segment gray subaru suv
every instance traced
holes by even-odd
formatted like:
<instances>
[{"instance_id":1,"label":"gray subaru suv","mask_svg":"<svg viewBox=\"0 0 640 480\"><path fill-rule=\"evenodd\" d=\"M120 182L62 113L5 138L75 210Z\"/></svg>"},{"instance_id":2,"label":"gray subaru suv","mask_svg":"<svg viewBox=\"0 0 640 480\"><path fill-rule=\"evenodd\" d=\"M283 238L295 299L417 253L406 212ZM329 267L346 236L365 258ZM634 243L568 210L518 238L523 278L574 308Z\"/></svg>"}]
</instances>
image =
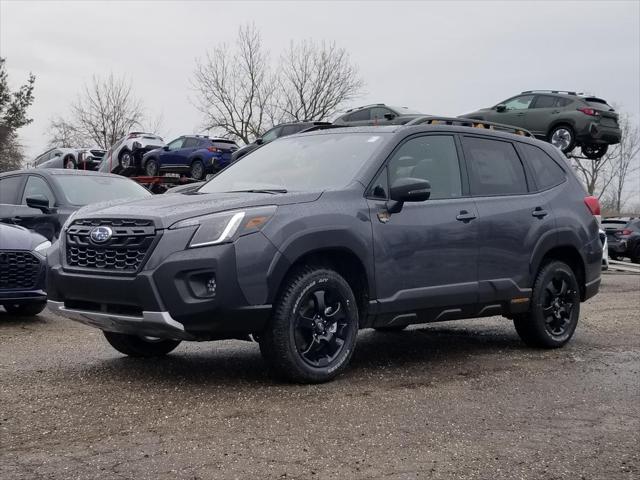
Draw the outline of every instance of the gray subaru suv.
<instances>
[{"instance_id":1,"label":"gray subaru suv","mask_svg":"<svg viewBox=\"0 0 640 480\"><path fill-rule=\"evenodd\" d=\"M502 131L469 127L468 121L453 119L438 122L428 119L420 125L332 128L294 135L270 143L227 168L197 190L187 194L161 195L124 204L88 207L68 219L60 239L48 253L48 305L59 314L103 330L108 343L126 355L146 357L168 354L183 340L202 341L236 338L258 340L263 357L276 375L295 382L323 382L335 377L347 366L354 352L358 329L401 330L411 324L498 315L512 319L521 338L528 345L550 348L563 346L572 336L578 323L580 304L599 290L602 249L595 215L600 212L597 200L589 196L557 149L528 137Z\"/></svg>"}]
</instances>

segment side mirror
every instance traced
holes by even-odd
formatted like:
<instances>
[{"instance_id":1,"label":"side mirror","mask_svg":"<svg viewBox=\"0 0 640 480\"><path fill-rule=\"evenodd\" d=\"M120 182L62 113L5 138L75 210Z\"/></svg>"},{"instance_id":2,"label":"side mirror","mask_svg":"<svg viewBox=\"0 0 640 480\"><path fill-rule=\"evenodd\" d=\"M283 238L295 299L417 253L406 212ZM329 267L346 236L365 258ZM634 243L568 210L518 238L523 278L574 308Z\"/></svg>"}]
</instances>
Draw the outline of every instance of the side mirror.
<instances>
[{"instance_id":1,"label":"side mirror","mask_svg":"<svg viewBox=\"0 0 640 480\"><path fill-rule=\"evenodd\" d=\"M502 104L500 104L496 106L496 111L498 112L502 112L506 111L506 105Z\"/></svg>"},{"instance_id":2,"label":"side mirror","mask_svg":"<svg viewBox=\"0 0 640 480\"><path fill-rule=\"evenodd\" d=\"M256 145L262 145L264 142L262 138L260 137L255 140Z\"/></svg>"},{"instance_id":3,"label":"side mirror","mask_svg":"<svg viewBox=\"0 0 640 480\"><path fill-rule=\"evenodd\" d=\"M37 194L26 198L26 203L28 207L41 210L45 214L51 213L52 209L49 206L49 201L47 197L41 194Z\"/></svg>"},{"instance_id":4,"label":"side mirror","mask_svg":"<svg viewBox=\"0 0 640 480\"><path fill-rule=\"evenodd\" d=\"M397 117L396 116L394 113L387 113L383 115L386 120L392 120Z\"/></svg>"},{"instance_id":5,"label":"side mirror","mask_svg":"<svg viewBox=\"0 0 640 480\"><path fill-rule=\"evenodd\" d=\"M165 145L163 148L164 151L168 151L169 149L169 147Z\"/></svg>"},{"instance_id":6,"label":"side mirror","mask_svg":"<svg viewBox=\"0 0 640 480\"><path fill-rule=\"evenodd\" d=\"M398 213L402 208L404 202L420 202L428 200L430 196L430 182L422 179L408 177L398 179L390 186L390 198L394 203L388 206L389 213Z\"/></svg>"}]
</instances>

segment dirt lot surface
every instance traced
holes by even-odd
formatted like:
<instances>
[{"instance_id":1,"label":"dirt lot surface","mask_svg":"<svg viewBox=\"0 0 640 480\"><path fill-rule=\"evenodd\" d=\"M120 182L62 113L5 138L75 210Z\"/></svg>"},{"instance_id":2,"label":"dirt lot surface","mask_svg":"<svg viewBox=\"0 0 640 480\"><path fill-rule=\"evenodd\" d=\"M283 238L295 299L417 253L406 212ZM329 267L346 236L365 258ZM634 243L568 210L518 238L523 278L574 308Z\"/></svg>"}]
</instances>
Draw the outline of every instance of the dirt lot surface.
<instances>
[{"instance_id":1,"label":"dirt lot surface","mask_svg":"<svg viewBox=\"0 0 640 480\"><path fill-rule=\"evenodd\" d=\"M332 383L315 386L299 386L276 383L267 376L256 344L237 341L182 345L165 359L151 361L125 358L111 349L98 331L46 313L36 319L20 320L0 312L0 479L74 479L359 478L409 479L413 478L552 479L640 479L640 276L607 274L600 295L584 304L576 336L566 348L547 352L523 347L509 320L494 318L420 326L398 334L361 331L351 369Z\"/></svg>"}]
</instances>

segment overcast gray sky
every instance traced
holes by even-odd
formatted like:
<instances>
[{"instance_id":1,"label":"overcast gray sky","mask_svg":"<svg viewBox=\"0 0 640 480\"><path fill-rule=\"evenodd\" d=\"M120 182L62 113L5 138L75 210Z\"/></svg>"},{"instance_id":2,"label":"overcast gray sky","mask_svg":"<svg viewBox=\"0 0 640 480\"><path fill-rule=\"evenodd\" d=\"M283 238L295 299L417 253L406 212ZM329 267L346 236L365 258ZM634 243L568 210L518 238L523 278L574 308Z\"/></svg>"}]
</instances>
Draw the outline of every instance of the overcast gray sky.
<instances>
[{"instance_id":1,"label":"overcast gray sky","mask_svg":"<svg viewBox=\"0 0 640 480\"><path fill-rule=\"evenodd\" d=\"M27 155L34 156L45 149L47 125L52 117L67 114L69 105L93 74L121 73L130 77L136 93L152 116L163 114L163 135L170 137L196 131L203 120L188 99L191 94L189 84L195 60L216 44L234 41L239 25L253 21L262 33L264 46L275 60L292 39L331 40L348 50L366 82L366 93L355 104L379 102L406 106L433 114L456 115L494 104L522 90L551 88L583 91L599 95L639 118L640 111L640 1L565 2L327 2L189 2L167 1L109 2L8 1L0 0L0 55L6 58L12 86L23 83L30 71L37 75L34 107L29 111L35 122L20 132Z\"/></svg>"}]
</instances>

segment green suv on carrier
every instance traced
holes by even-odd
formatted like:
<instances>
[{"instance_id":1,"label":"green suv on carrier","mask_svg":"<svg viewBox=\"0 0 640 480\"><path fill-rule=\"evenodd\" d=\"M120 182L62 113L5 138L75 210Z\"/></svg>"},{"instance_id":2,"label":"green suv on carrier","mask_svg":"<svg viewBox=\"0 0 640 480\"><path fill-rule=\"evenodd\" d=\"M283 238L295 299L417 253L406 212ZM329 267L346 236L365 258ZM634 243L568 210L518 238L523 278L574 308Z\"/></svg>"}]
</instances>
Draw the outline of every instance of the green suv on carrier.
<instances>
[{"instance_id":1,"label":"green suv on carrier","mask_svg":"<svg viewBox=\"0 0 640 480\"><path fill-rule=\"evenodd\" d=\"M523 92L494 106L461 116L463 118L483 120L520 127L529 130L538 138L546 140L567 154L577 146L581 147L582 154L589 159L600 159L606 152L610 144L620 143L621 133L618 123L618 113L603 99L591 96L584 96L571 92L552 90L536 90Z\"/></svg>"}]
</instances>

